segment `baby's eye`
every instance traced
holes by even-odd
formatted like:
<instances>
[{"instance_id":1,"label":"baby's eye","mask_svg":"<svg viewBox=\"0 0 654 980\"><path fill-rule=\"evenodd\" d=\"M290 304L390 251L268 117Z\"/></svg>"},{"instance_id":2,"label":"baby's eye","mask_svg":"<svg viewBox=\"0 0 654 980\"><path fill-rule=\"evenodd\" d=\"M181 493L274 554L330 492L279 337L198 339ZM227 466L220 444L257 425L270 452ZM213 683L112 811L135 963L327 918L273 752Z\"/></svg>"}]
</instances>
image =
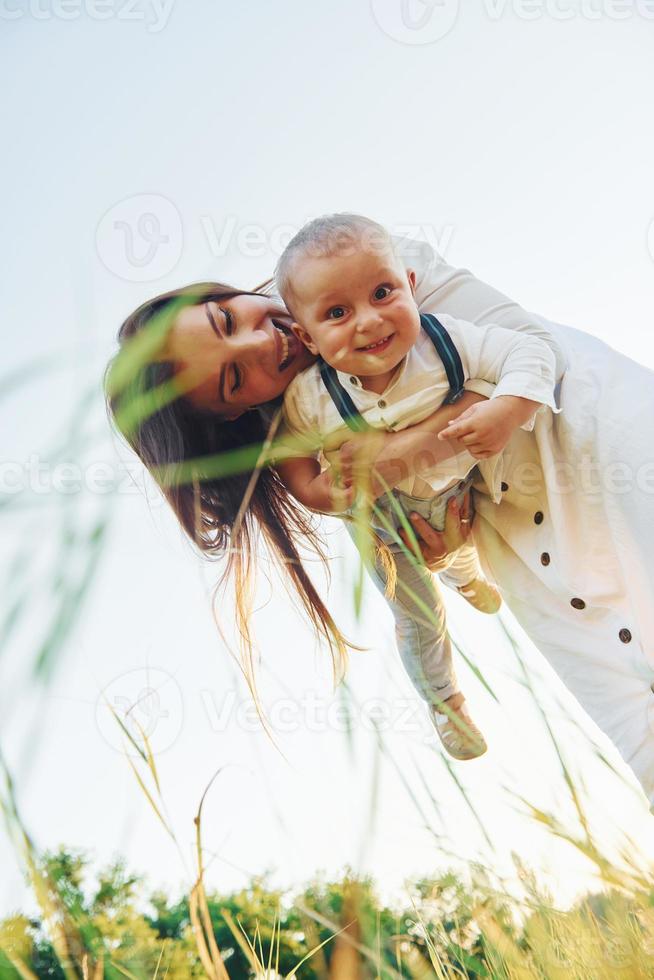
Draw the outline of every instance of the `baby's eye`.
<instances>
[{"instance_id":1,"label":"baby's eye","mask_svg":"<svg viewBox=\"0 0 654 980\"><path fill-rule=\"evenodd\" d=\"M383 284L377 287L374 292L374 298L377 300L382 300L386 298L390 294L392 290L391 286Z\"/></svg>"},{"instance_id":2,"label":"baby's eye","mask_svg":"<svg viewBox=\"0 0 654 980\"><path fill-rule=\"evenodd\" d=\"M335 306L328 311L327 316L328 319L340 319L344 317L346 312L344 307L340 306Z\"/></svg>"}]
</instances>

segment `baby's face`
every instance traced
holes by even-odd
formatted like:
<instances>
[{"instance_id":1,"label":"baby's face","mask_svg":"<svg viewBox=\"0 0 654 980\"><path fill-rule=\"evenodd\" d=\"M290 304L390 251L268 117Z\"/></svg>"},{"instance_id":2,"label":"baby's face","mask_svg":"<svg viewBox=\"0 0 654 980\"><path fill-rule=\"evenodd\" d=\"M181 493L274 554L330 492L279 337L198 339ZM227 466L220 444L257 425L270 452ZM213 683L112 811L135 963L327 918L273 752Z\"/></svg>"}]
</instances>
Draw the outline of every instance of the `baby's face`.
<instances>
[{"instance_id":1,"label":"baby's face","mask_svg":"<svg viewBox=\"0 0 654 980\"><path fill-rule=\"evenodd\" d=\"M294 325L295 332L312 352L321 355L326 362L341 371L357 376L365 386L366 378L390 377L394 370L417 340L420 329L419 313L414 298L415 275L404 268L389 246L386 250L361 248L346 256L306 257L297 260L292 275L293 313L299 322Z\"/></svg>"}]
</instances>

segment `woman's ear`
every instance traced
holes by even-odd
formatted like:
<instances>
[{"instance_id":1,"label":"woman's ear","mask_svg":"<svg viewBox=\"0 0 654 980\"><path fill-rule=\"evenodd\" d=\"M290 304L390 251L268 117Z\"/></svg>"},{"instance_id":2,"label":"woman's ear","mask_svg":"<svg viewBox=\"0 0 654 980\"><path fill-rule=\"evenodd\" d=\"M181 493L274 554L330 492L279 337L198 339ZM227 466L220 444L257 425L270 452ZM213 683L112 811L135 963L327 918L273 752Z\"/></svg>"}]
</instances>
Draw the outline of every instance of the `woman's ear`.
<instances>
[{"instance_id":1,"label":"woman's ear","mask_svg":"<svg viewBox=\"0 0 654 980\"><path fill-rule=\"evenodd\" d=\"M317 347L308 332L297 322L293 322L291 328L294 334L309 351L315 355L319 353Z\"/></svg>"}]
</instances>

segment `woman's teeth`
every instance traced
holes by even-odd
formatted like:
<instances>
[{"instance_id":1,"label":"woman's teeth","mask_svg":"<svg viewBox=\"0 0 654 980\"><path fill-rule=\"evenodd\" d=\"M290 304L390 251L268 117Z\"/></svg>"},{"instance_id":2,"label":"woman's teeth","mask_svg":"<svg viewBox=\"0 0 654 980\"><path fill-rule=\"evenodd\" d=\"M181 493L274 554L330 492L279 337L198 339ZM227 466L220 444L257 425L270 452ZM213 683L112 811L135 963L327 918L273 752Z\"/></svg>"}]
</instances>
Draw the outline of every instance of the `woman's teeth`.
<instances>
[{"instance_id":1,"label":"woman's teeth","mask_svg":"<svg viewBox=\"0 0 654 980\"><path fill-rule=\"evenodd\" d=\"M280 371L285 369L289 364L292 358L292 353L289 337L289 331L281 324L277 321L273 319L273 325L278 332L281 340L282 354L282 358L279 367Z\"/></svg>"}]
</instances>

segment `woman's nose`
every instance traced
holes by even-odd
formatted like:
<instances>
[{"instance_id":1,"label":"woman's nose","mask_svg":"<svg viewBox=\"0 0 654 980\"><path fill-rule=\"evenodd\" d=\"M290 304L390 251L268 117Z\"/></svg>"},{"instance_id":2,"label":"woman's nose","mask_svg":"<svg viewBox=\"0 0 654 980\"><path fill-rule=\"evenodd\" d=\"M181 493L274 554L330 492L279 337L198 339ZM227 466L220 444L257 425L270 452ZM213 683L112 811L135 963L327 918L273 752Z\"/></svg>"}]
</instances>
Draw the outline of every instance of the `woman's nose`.
<instances>
[{"instance_id":1,"label":"woman's nose","mask_svg":"<svg viewBox=\"0 0 654 980\"><path fill-rule=\"evenodd\" d=\"M238 355L242 358L249 358L255 361L258 361L274 353L274 340L265 330L252 330L235 337L234 340Z\"/></svg>"}]
</instances>

